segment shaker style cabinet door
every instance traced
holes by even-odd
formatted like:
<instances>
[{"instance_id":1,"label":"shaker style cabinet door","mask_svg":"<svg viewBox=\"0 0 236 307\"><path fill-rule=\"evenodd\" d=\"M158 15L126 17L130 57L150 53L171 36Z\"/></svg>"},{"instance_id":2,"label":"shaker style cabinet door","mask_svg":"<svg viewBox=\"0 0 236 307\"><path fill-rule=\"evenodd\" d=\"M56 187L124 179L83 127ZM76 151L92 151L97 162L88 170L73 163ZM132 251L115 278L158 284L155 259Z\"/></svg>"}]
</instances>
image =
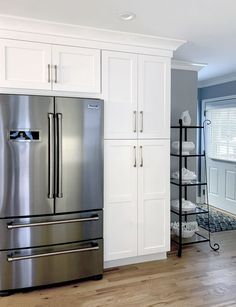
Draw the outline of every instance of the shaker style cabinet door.
<instances>
[{"instance_id":1,"label":"shaker style cabinet door","mask_svg":"<svg viewBox=\"0 0 236 307\"><path fill-rule=\"evenodd\" d=\"M105 106L105 122L104 135L105 139L137 139L137 85L137 55L128 53L108 51L103 51L102 56L102 61L103 91Z\"/></svg>"},{"instance_id":2,"label":"shaker style cabinet door","mask_svg":"<svg viewBox=\"0 0 236 307\"><path fill-rule=\"evenodd\" d=\"M105 196L104 212L105 216L104 221L105 261L120 259L135 256L137 256L137 156L137 142L133 140L105 140L105 168L104 172L105 180L105 189L104 198Z\"/></svg>"},{"instance_id":3,"label":"shaker style cabinet door","mask_svg":"<svg viewBox=\"0 0 236 307\"><path fill-rule=\"evenodd\" d=\"M0 42L0 87L22 88L27 89L44 89L51 90L50 74L51 54L51 46L46 44L13 40L1 39Z\"/></svg>"},{"instance_id":4,"label":"shaker style cabinet door","mask_svg":"<svg viewBox=\"0 0 236 307\"><path fill-rule=\"evenodd\" d=\"M140 140L138 143L138 150L139 154L138 161L138 255L144 255L168 251L170 247L170 216L169 181L170 166L169 149L169 140Z\"/></svg>"},{"instance_id":5,"label":"shaker style cabinet door","mask_svg":"<svg viewBox=\"0 0 236 307\"><path fill-rule=\"evenodd\" d=\"M53 88L54 90L69 91L81 92L90 93L100 93L100 50L94 49L83 48L63 46L56 46L52 45L52 60Z\"/></svg>"},{"instance_id":6,"label":"shaker style cabinet door","mask_svg":"<svg viewBox=\"0 0 236 307\"><path fill-rule=\"evenodd\" d=\"M139 55L138 65L139 69L138 86L138 118L139 122L138 133L138 137L142 139L169 138L170 136L170 65L170 59L161 57L144 55Z\"/></svg>"}]
</instances>

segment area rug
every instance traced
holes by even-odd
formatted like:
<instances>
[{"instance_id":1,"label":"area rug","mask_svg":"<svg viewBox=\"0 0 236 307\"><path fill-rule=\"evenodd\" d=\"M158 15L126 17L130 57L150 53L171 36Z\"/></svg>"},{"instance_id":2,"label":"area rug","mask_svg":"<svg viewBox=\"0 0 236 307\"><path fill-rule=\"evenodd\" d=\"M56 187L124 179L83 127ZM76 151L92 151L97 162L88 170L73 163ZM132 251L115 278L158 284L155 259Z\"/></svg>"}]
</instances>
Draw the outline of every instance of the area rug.
<instances>
[{"instance_id":1,"label":"area rug","mask_svg":"<svg viewBox=\"0 0 236 307\"><path fill-rule=\"evenodd\" d=\"M219 232L223 231L236 230L236 216L230 215L224 212L216 210L215 208L210 208L210 232ZM207 230L208 230L208 215L206 214L202 214L197 216L197 221L199 226Z\"/></svg>"}]
</instances>

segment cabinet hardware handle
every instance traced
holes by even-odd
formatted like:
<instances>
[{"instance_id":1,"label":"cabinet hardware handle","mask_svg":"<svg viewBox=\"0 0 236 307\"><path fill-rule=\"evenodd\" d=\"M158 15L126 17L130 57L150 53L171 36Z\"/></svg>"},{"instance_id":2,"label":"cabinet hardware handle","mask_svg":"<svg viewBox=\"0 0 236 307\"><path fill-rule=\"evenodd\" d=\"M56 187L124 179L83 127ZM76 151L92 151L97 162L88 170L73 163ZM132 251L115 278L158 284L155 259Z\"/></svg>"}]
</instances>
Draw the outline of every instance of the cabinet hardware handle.
<instances>
[{"instance_id":1,"label":"cabinet hardware handle","mask_svg":"<svg viewBox=\"0 0 236 307\"><path fill-rule=\"evenodd\" d=\"M134 125L133 132L136 133L137 131L137 111L133 111L134 121L133 119Z\"/></svg>"},{"instance_id":2,"label":"cabinet hardware handle","mask_svg":"<svg viewBox=\"0 0 236 307\"><path fill-rule=\"evenodd\" d=\"M136 146L134 146L134 165L132 166L137 167L136 153Z\"/></svg>"},{"instance_id":3,"label":"cabinet hardware handle","mask_svg":"<svg viewBox=\"0 0 236 307\"><path fill-rule=\"evenodd\" d=\"M26 224L8 224L7 227L9 229L14 229L30 227L44 226L51 225L64 224L82 222L93 221L97 221L99 220L99 216L95 216L93 217L81 218L65 220L61 220L46 222L24 223Z\"/></svg>"},{"instance_id":4,"label":"cabinet hardware handle","mask_svg":"<svg viewBox=\"0 0 236 307\"><path fill-rule=\"evenodd\" d=\"M54 65L55 73L55 81L53 82L57 83L58 82L57 79L57 65Z\"/></svg>"},{"instance_id":5,"label":"cabinet hardware handle","mask_svg":"<svg viewBox=\"0 0 236 307\"><path fill-rule=\"evenodd\" d=\"M52 82L51 81L51 66L52 65L48 64L48 83Z\"/></svg>"},{"instance_id":6,"label":"cabinet hardware handle","mask_svg":"<svg viewBox=\"0 0 236 307\"><path fill-rule=\"evenodd\" d=\"M37 254L33 255L25 256L9 257L7 258L8 262L23 260L38 258L52 256L68 254L80 252L91 251L95 250L99 250L99 246L97 244L97 246L82 248L75 249L62 251L54 252L45 253Z\"/></svg>"},{"instance_id":7,"label":"cabinet hardware handle","mask_svg":"<svg viewBox=\"0 0 236 307\"><path fill-rule=\"evenodd\" d=\"M143 147L141 145L140 148L140 156L141 158L140 167L143 167L143 149L142 151Z\"/></svg>"},{"instance_id":8,"label":"cabinet hardware handle","mask_svg":"<svg viewBox=\"0 0 236 307\"><path fill-rule=\"evenodd\" d=\"M140 111L140 113L141 121L140 119L141 124L140 133L143 133L143 111Z\"/></svg>"}]
</instances>

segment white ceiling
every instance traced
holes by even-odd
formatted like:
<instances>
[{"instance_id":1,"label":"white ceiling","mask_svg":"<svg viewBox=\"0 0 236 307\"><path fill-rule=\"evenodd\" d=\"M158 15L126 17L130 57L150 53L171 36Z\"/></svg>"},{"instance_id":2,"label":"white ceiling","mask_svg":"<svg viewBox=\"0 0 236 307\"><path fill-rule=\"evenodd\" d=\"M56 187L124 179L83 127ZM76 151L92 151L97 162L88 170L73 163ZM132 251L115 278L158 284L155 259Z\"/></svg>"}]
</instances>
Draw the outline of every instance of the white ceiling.
<instances>
[{"instance_id":1,"label":"white ceiling","mask_svg":"<svg viewBox=\"0 0 236 307\"><path fill-rule=\"evenodd\" d=\"M181 60L209 64L199 74L199 79L204 80L236 72L236 0L122 0L10 0L0 0L0 13L3 14L74 24L90 26L115 30L132 32L187 40L188 42L175 52L174 57ZM136 19L126 22L119 19L119 13L130 11L136 14Z\"/></svg>"}]
</instances>

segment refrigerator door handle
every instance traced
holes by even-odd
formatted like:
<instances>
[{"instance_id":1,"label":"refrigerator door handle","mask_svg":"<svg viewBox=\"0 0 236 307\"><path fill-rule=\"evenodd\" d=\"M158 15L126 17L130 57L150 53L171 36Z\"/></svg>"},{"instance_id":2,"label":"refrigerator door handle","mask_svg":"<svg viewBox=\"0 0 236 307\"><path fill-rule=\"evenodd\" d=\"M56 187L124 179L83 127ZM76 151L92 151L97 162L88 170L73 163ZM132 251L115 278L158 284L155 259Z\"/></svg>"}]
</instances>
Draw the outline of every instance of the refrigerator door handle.
<instances>
[{"instance_id":1,"label":"refrigerator door handle","mask_svg":"<svg viewBox=\"0 0 236 307\"><path fill-rule=\"evenodd\" d=\"M10 256L7 258L8 262L12 262L15 261L31 259L38 258L53 256L69 254L73 253L84 252L88 251L99 250L99 246L97 245L89 247L74 249L61 251L55 252L51 252L38 254L23 256L18 256L16 257Z\"/></svg>"},{"instance_id":2,"label":"refrigerator door handle","mask_svg":"<svg viewBox=\"0 0 236 307\"><path fill-rule=\"evenodd\" d=\"M62 115L61 113L57 113L56 115L57 121L57 191L56 196L57 198L61 198L63 197L62 186Z\"/></svg>"},{"instance_id":3,"label":"refrigerator door handle","mask_svg":"<svg viewBox=\"0 0 236 307\"><path fill-rule=\"evenodd\" d=\"M53 117L54 117L53 113L49 113L48 116L49 137L49 142L48 161L49 172L48 177L48 198L50 198L50 199L54 198L54 121Z\"/></svg>"},{"instance_id":4,"label":"refrigerator door handle","mask_svg":"<svg viewBox=\"0 0 236 307\"><path fill-rule=\"evenodd\" d=\"M45 222L40 222L21 224L8 224L7 227L9 229L14 229L30 227L44 226L53 225L64 224L81 222L96 221L100 220L98 215L95 216L92 216L90 217L73 219L61 220Z\"/></svg>"}]
</instances>

